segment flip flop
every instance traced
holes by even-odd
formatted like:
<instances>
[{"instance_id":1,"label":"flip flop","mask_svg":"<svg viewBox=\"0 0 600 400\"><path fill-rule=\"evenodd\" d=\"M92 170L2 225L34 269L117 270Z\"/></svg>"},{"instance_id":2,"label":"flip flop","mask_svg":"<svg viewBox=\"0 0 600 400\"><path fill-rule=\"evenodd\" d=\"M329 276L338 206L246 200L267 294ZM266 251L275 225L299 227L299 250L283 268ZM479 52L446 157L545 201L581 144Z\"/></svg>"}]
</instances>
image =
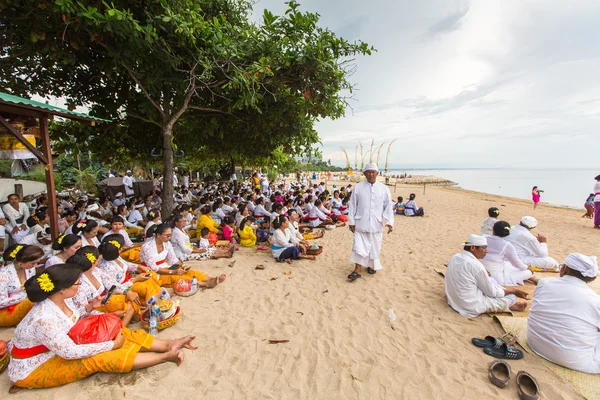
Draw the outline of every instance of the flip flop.
<instances>
[{"instance_id":1,"label":"flip flop","mask_svg":"<svg viewBox=\"0 0 600 400\"><path fill-rule=\"evenodd\" d=\"M484 353L485 353L496 358L503 359L507 359L518 360L524 358L524 353L512 346L508 346L505 342L500 347L496 348L497 347L487 347L483 349Z\"/></svg>"},{"instance_id":2,"label":"flip flop","mask_svg":"<svg viewBox=\"0 0 600 400\"><path fill-rule=\"evenodd\" d=\"M516 381L517 385L518 393L521 400L535 400L539 399L540 389L539 385L536 379L526 371L519 371L517 375Z\"/></svg>"},{"instance_id":3,"label":"flip flop","mask_svg":"<svg viewBox=\"0 0 600 400\"><path fill-rule=\"evenodd\" d=\"M485 339L473 338L471 340L474 345L481 348L493 347L494 348L500 348L504 343L501 339L492 337L493 336L486 336Z\"/></svg>"},{"instance_id":4,"label":"flip flop","mask_svg":"<svg viewBox=\"0 0 600 400\"><path fill-rule=\"evenodd\" d=\"M504 361L500 360L495 360L490 363L488 370L488 377L491 383L501 388L505 388L510 380L511 369L509 364Z\"/></svg>"},{"instance_id":5,"label":"flip flop","mask_svg":"<svg viewBox=\"0 0 600 400\"><path fill-rule=\"evenodd\" d=\"M376 274L377 271L371 267L368 267L367 270L368 273L371 274Z\"/></svg>"},{"instance_id":6,"label":"flip flop","mask_svg":"<svg viewBox=\"0 0 600 400\"><path fill-rule=\"evenodd\" d=\"M355 271L353 271L349 276L348 274L348 279L351 283L352 282L361 277L361 275Z\"/></svg>"}]
</instances>

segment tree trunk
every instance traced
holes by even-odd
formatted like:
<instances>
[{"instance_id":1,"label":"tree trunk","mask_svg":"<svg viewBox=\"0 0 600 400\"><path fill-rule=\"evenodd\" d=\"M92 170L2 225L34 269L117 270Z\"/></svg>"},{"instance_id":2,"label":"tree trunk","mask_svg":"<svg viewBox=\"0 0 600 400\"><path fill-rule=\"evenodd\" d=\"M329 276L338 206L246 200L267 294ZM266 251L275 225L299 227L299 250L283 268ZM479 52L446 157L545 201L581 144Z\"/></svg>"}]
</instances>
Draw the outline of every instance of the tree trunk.
<instances>
[{"instance_id":1,"label":"tree trunk","mask_svg":"<svg viewBox=\"0 0 600 400\"><path fill-rule=\"evenodd\" d=\"M173 210L173 176L174 172L173 167L173 153L172 146L173 124L168 124L162 127L163 147L163 162L164 166L163 173L162 206L161 208L162 220L166 220L171 214Z\"/></svg>"}]
</instances>

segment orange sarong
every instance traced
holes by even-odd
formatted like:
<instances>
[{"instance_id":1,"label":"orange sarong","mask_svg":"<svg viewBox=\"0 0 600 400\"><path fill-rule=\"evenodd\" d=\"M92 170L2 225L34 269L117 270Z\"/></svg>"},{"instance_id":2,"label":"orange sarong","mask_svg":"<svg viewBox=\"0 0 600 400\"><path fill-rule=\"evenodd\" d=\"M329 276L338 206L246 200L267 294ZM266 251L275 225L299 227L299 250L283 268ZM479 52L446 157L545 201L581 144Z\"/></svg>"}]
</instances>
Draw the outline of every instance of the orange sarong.
<instances>
[{"instance_id":1,"label":"orange sarong","mask_svg":"<svg viewBox=\"0 0 600 400\"><path fill-rule=\"evenodd\" d=\"M155 338L142 330L132 331L124 327L122 331L126 339L124 344L121 348L98 354L94 356L82 359L68 360L55 356L37 368L25 379L15 382L14 385L23 388L49 388L63 385L83 379L97 372L127 373L131 371L136 356L141 348L150 349Z\"/></svg>"},{"instance_id":2,"label":"orange sarong","mask_svg":"<svg viewBox=\"0 0 600 400\"><path fill-rule=\"evenodd\" d=\"M204 280L209 276L205 274L191 269L182 275L174 275L160 274L160 278L158 280L160 286L167 287L171 287L181 279L186 280L191 280L195 276L198 282L202 282ZM153 275L155 281L157 276Z\"/></svg>"},{"instance_id":3,"label":"orange sarong","mask_svg":"<svg viewBox=\"0 0 600 400\"><path fill-rule=\"evenodd\" d=\"M139 246L124 251L120 253L120 256L125 260L130 262L139 264L140 262L140 255L141 247Z\"/></svg>"},{"instance_id":4,"label":"orange sarong","mask_svg":"<svg viewBox=\"0 0 600 400\"><path fill-rule=\"evenodd\" d=\"M16 305L0 310L0 327L8 327L15 326L21 322L21 321L28 313L34 305L34 303L25 298L22 302Z\"/></svg>"},{"instance_id":5,"label":"orange sarong","mask_svg":"<svg viewBox=\"0 0 600 400\"><path fill-rule=\"evenodd\" d=\"M140 308L137 304L126 301L126 296L122 294L113 294L105 305L95 309L100 312L110 313L118 311L126 311L131 305L135 311L135 315L140 315L141 313Z\"/></svg>"}]
</instances>

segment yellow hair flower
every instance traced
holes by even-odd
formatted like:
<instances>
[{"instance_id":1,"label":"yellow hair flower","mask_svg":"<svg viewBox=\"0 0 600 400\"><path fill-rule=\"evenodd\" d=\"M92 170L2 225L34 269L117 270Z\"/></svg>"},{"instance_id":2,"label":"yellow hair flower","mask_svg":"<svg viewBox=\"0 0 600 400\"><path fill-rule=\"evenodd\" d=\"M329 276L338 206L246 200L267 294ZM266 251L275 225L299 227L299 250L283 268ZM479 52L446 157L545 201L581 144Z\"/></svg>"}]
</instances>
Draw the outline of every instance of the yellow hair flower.
<instances>
[{"instance_id":1,"label":"yellow hair flower","mask_svg":"<svg viewBox=\"0 0 600 400\"><path fill-rule=\"evenodd\" d=\"M91 253L86 253L85 255L86 257L92 264L96 262L97 259L95 255Z\"/></svg>"},{"instance_id":2,"label":"yellow hair flower","mask_svg":"<svg viewBox=\"0 0 600 400\"><path fill-rule=\"evenodd\" d=\"M57 242L60 246L61 245L63 240L65 237L65 235L62 235L58 237Z\"/></svg>"},{"instance_id":3,"label":"yellow hair flower","mask_svg":"<svg viewBox=\"0 0 600 400\"><path fill-rule=\"evenodd\" d=\"M45 292L51 292L55 287L48 274L49 273L42 273L37 279L41 289Z\"/></svg>"},{"instance_id":4,"label":"yellow hair flower","mask_svg":"<svg viewBox=\"0 0 600 400\"><path fill-rule=\"evenodd\" d=\"M119 242L115 240L111 240L113 241L108 242L118 249L120 249L121 246Z\"/></svg>"},{"instance_id":5,"label":"yellow hair flower","mask_svg":"<svg viewBox=\"0 0 600 400\"><path fill-rule=\"evenodd\" d=\"M24 246L20 245L19 245L10 253L10 257L13 259L15 259L19 252Z\"/></svg>"}]
</instances>

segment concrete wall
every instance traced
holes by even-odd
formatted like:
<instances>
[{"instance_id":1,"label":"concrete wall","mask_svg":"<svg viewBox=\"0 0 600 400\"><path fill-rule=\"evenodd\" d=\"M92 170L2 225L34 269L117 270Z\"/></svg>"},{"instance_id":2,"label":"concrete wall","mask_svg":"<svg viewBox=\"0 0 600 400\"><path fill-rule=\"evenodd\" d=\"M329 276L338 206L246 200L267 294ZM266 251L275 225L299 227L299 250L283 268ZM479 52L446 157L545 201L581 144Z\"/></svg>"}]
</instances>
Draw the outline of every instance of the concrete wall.
<instances>
[{"instance_id":1,"label":"concrete wall","mask_svg":"<svg viewBox=\"0 0 600 400\"><path fill-rule=\"evenodd\" d=\"M0 202L3 203L7 201L7 196L10 194L15 193L15 184L21 184L23 187L23 196L38 194L46 190L46 185L42 182L20 179L0 178Z\"/></svg>"}]
</instances>

